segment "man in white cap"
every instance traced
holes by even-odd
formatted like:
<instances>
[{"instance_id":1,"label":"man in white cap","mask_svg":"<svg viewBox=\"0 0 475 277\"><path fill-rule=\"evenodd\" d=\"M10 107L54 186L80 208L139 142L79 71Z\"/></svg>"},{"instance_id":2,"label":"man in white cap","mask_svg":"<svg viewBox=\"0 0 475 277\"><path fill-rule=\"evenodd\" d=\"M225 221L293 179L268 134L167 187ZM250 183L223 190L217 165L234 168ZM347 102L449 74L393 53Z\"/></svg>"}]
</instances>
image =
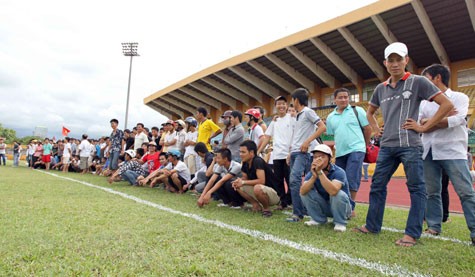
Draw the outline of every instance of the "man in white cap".
<instances>
[{"instance_id":1,"label":"man in white cap","mask_svg":"<svg viewBox=\"0 0 475 277\"><path fill-rule=\"evenodd\" d=\"M300 189L300 196L305 207L312 219L304 224L310 226L317 226L327 223L327 217L333 217L333 221L335 225L334 230L338 232L342 232L346 231L347 222L351 215L352 209L352 201L350 197L349 184L344 170L338 166L331 163L332 151L326 144L321 144L314 147L312 151L313 159L310 172L306 175L305 180Z\"/></svg>"},{"instance_id":2,"label":"man in white cap","mask_svg":"<svg viewBox=\"0 0 475 277\"><path fill-rule=\"evenodd\" d=\"M147 173L146 171L136 159L134 159L136 156L136 152L130 149L125 151L125 160L114 173L111 177L108 178L108 182L111 184L119 179L118 177L121 176L123 180L128 182L132 185L137 185L137 177L146 175Z\"/></svg>"},{"instance_id":3,"label":"man in white cap","mask_svg":"<svg viewBox=\"0 0 475 277\"><path fill-rule=\"evenodd\" d=\"M419 133L427 132L444 118L454 107L448 98L433 84L427 78L406 72L405 68L409 61L408 50L405 44L396 41L385 48L384 55L384 64L391 78L376 87L368 107L367 116L368 121L372 127L376 137L381 137L380 144L380 150L371 186L368 212L365 225L353 230L362 233L379 233L382 227L387 190L387 184L401 162L403 164L407 179L407 186L410 193L411 203L404 236L396 241L396 245L408 247L414 246L421 235L422 231L426 201L426 192L424 178L422 155L422 144ZM435 115L416 131L408 129L410 124L418 121L419 107L422 100L434 101L440 106ZM375 115L377 109L381 107L384 123L384 132L379 127Z\"/></svg>"}]
</instances>

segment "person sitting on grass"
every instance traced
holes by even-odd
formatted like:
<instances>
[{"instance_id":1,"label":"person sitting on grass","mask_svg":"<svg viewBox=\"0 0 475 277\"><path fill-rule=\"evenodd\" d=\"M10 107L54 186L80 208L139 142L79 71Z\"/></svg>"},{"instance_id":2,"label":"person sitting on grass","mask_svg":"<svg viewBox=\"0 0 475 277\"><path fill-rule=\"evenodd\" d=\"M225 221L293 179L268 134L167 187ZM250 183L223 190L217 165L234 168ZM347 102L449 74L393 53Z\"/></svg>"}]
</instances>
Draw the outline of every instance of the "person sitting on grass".
<instances>
[{"instance_id":1,"label":"person sitting on grass","mask_svg":"<svg viewBox=\"0 0 475 277\"><path fill-rule=\"evenodd\" d=\"M159 152L156 152L156 147L157 147L156 143L152 141L148 145L148 150L147 154L140 159L139 162L144 165L145 163L147 166L148 172L147 176L158 169L160 167L159 156ZM144 182L141 181L147 177L142 175L137 178L138 183L141 185L146 185L147 183L150 179L148 179Z\"/></svg>"},{"instance_id":2,"label":"person sitting on grass","mask_svg":"<svg viewBox=\"0 0 475 277\"><path fill-rule=\"evenodd\" d=\"M149 181L150 183L150 187L154 187L157 184L162 183L164 178L167 178L167 176L163 174L168 170L164 168L168 165L168 153L163 152L159 154L159 159L161 166L156 170L147 175L142 175L143 177L139 178L139 185L146 185Z\"/></svg>"},{"instance_id":3,"label":"person sitting on grass","mask_svg":"<svg viewBox=\"0 0 475 277\"><path fill-rule=\"evenodd\" d=\"M184 192L183 186L189 182L191 178L189 169L188 169L183 161L179 160L181 156L181 152L177 149L173 149L168 151L168 160L169 162L165 168L164 175L168 177L163 179L165 185L167 190L171 192L176 192L180 194Z\"/></svg>"},{"instance_id":4,"label":"person sitting on grass","mask_svg":"<svg viewBox=\"0 0 475 277\"><path fill-rule=\"evenodd\" d=\"M346 231L347 220L350 218L352 210L352 201L350 197L349 186L345 171L336 165L331 163L332 151L326 144L319 144L312 150L313 156L313 160L310 171L305 178L305 181L300 189L300 196L305 207L312 219L304 224L310 226L318 226L327 222L327 217L333 217L333 221L335 225L334 230L340 232Z\"/></svg>"},{"instance_id":5,"label":"person sitting on grass","mask_svg":"<svg viewBox=\"0 0 475 277\"><path fill-rule=\"evenodd\" d=\"M161 164L160 168L152 173L153 174L155 174L156 177L155 177L151 179L151 183L150 185L154 187L156 186L160 186L160 184L163 184L163 179L167 177L163 174L166 169L165 169L169 162L168 161L168 153L162 152L159 157L160 163ZM157 173L156 175L155 172Z\"/></svg>"},{"instance_id":6,"label":"person sitting on grass","mask_svg":"<svg viewBox=\"0 0 475 277\"><path fill-rule=\"evenodd\" d=\"M237 178L232 184L241 196L253 205L253 211L262 211L262 216L267 217L273 216L269 208L280 203L280 199L276 192L273 188L273 184L276 183L274 174L268 164L260 157L256 156L257 150L257 146L255 142L247 140L240 144L240 155L243 163L241 168L242 174L242 178Z\"/></svg>"},{"instance_id":7,"label":"person sitting on grass","mask_svg":"<svg viewBox=\"0 0 475 277\"><path fill-rule=\"evenodd\" d=\"M241 177L241 164L232 160L231 151L226 148L217 150L216 157L216 165L214 168L214 173L206 185L202 194L197 202L198 206L202 207L210 202L212 194L216 192L223 201L224 205L234 207L240 208L243 204L245 200L232 186L232 182L238 177Z\"/></svg>"},{"instance_id":8,"label":"person sitting on grass","mask_svg":"<svg viewBox=\"0 0 475 277\"><path fill-rule=\"evenodd\" d=\"M146 172L136 158L136 152L133 150L125 150L125 162L120 165L118 169L112 176L108 178L108 181L111 185L113 181L117 181L121 178L125 181L129 182L132 185L137 186L137 177L146 174Z\"/></svg>"},{"instance_id":9,"label":"person sitting on grass","mask_svg":"<svg viewBox=\"0 0 475 277\"><path fill-rule=\"evenodd\" d=\"M194 150L203 161L201 162L202 166L196 173L194 180L194 182L186 184L184 187L184 190L193 189L198 192L202 192L207 183L211 177L213 173L213 169L214 167L215 161L213 153L209 151L205 143L199 142L194 145Z\"/></svg>"}]
</instances>

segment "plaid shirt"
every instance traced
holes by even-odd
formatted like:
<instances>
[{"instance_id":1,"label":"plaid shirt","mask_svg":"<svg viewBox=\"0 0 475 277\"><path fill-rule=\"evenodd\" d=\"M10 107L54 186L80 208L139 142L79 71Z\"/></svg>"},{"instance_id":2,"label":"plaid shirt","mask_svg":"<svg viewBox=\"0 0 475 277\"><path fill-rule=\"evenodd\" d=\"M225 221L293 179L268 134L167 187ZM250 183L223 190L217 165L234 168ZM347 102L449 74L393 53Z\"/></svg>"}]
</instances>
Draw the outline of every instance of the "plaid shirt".
<instances>
[{"instance_id":1,"label":"plaid shirt","mask_svg":"<svg viewBox=\"0 0 475 277\"><path fill-rule=\"evenodd\" d=\"M148 173L137 160L129 160L131 161L126 161L120 166L118 170L120 175L122 175L122 173L128 170L134 171L135 172L142 176L147 176L148 174Z\"/></svg>"},{"instance_id":2,"label":"plaid shirt","mask_svg":"<svg viewBox=\"0 0 475 277\"><path fill-rule=\"evenodd\" d=\"M114 134L114 131L112 131L110 137L111 145L110 152L121 152L122 148L122 141L124 137L124 134L122 130L118 129L117 128Z\"/></svg>"}]
</instances>

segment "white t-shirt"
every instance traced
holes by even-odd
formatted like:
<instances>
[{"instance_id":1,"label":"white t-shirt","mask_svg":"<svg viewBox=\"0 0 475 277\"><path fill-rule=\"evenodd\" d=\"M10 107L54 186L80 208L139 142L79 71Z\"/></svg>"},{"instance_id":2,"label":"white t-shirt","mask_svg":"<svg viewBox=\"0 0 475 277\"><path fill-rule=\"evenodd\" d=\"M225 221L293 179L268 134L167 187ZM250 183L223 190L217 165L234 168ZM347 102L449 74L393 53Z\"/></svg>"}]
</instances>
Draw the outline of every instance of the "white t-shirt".
<instances>
[{"instance_id":1,"label":"white t-shirt","mask_svg":"<svg viewBox=\"0 0 475 277\"><path fill-rule=\"evenodd\" d=\"M181 150L178 147L178 135L176 131L174 131L170 133L166 133L164 141L168 143L173 142L171 141L176 140L176 143L172 145L168 145L167 147L167 151L174 150Z\"/></svg>"},{"instance_id":2,"label":"white t-shirt","mask_svg":"<svg viewBox=\"0 0 475 277\"><path fill-rule=\"evenodd\" d=\"M71 155L71 145L68 141L68 143L64 144L63 157L70 157Z\"/></svg>"},{"instance_id":3,"label":"white t-shirt","mask_svg":"<svg viewBox=\"0 0 475 277\"><path fill-rule=\"evenodd\" d=\"M258 124L255 124L251 129L249 137L249 139L255 142L258 147L259 145L259 141L260 139L264 134L262 127Z\"/></svg>"},{"instance_id":4,"label":"white t-shirt","mask_svg":"<svg viewBox=\"0 0 475 277\"><path fill-rule=\"evenodd\" d=\"M180 161L178 161L175 167L170 161L165 168L169 170L173 170L173 169L177 171L178 175L184 179L188 182L190 181L191 177L190 171L189 170L184 162Z\"/></svg>"},{"instance_id":5,"label":"white t-shirt","mask_svg":"<svg viewBox=\"0 0 475 277\"><path fill-rule=\"evenodd\" d=\"M136 135L135 137L134 144L134 150L136 150L142 147L142 144L145 142L149 142L147 135L146 136L144 132L140 132L142 133Z\"/></svg>"},{"instance_id":6,"label":"white t-shirt","mask_svg":"<svg viewBox=\"0 0 475 277\"><path fill-rule=\"evenodd\" d=\"M180 152L184 153L185 148L184 145L184 141L185 143L187 133L183 130L179 132L176 132L176 138L177 142L176 144L177 148Z\"/></svg>"},{"instance_id":7,"label":"white t-shirt","mask_svg":"<svg viewBox=\"0 0 475 277\"><path fill-rule=\"evenodd\" d=\"M196 131L194 132L190 132L186 133L185 141L191 141L196 142L197 140L198 132ZM194 145L189 145L191 146L186 146L185 149L184 158L185 158L190 155L195 155L196 157L197 153L194 150Z\"/></svg>"},{"instance_id":8,"label":"white t-shirt","mask_svg":"<svg viewBox=\"0 0 475 277\"><path fill-rule=\"evenodd\" d=\"M290 151L291 144L292 138L292 131L295 124L295 119L288 114L283 117L279 117L274 121L271 122L266 131L265 134L273 138L273 159L277 160L286 159Z\"/></svg>"},{"instance_id":9,"label":"white t-shirt","mask_svg":"<svg viewBox=\"0 0 475 277\"><path fill-rule=\"evenodd\" d=\"M6 154L6 144L5 143L1 143L0 146L0 154Z\"/></svg>"},{"instance_id":10,"label":"white t-shirt","mask_svg":"<svg viewBox=\"0 0 475 277\"><path fill-rule=\"evenodd\" d=\"M78 148L80 151L79 157L89 157L91 154L91 145L87 139L83 139L85 140L82 140L78 147Z\"/></svg>"}]
</instances>

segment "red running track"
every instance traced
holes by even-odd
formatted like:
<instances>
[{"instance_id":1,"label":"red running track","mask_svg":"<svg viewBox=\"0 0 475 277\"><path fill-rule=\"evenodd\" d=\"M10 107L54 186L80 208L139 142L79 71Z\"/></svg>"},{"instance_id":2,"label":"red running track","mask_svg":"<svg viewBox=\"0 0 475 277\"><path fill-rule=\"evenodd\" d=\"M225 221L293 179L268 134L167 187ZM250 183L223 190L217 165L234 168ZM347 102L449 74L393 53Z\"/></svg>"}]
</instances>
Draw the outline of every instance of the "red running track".
<instances>
[{"instance_id":1,"label":"red running track","mask_svg":"<svg viewBox=\"0 0 475 277\"><path fill-rule=\"evenodd\" d=\"M406 178L392 178L388 185L388 190L386 204L389 205L395 206L410 207L410 199L406 184ZM451 183L449 183L449 197L450 201L449 208L450 212L463 213L461 203ZM357 202L369 203L369 196L371 181L371 177L368 182L361 181L361 185L356 198Z\"/></svg>"}]
</instances>

